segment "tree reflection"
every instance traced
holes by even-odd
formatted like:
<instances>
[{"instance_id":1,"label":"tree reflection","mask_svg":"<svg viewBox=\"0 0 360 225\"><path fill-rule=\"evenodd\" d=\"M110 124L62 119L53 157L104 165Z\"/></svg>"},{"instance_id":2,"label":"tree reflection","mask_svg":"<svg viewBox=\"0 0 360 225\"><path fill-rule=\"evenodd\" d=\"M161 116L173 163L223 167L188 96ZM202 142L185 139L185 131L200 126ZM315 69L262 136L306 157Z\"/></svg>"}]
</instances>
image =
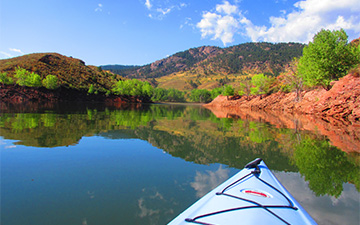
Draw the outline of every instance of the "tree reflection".
<instances>
[{"instance_id":1,"label":"tree reflection","mask_svg":"<svg viewBox=\"0 0 360 225\"><path fill-rule=\"evenodd\" d=\"M298 129L277 128L273 125L252 119L217 118L207 109L200 107L191 107L180 105L152 105L143 109L130 109L86 108L80 111L70 112L47 111L39 113L0 113L0 133L5 139L18 140L15 144L39 147L49 147L75 145L84 136L90 136L97 135L112 139L135 138L145 140L158 147L175 157L179 157L185 160L201 164L219 163L240 169L249 161L259 157L263 158L269 167L274 170L300 172L316 195L328 195L339 197L343 189L343 183L353 183L359 191L360 187L359 164L356 160L358 155L352 156L331 145L326 138Z\"/></svg>"},{"instance_id":2,"label":"tree reflection","mask_svg":"<svg viewBox=\"0 0 360 225\"><path fill-rule=\"evenodd\" d=\"M338 197L341 195L343 188L343 183L347 183L349 182L354 184L359 192L360 187L359 176L360 167L355 163L350 161L348 155L344 152L333 146L325 139L323 138L319 140L306 137L300 143L295 146L296 150L294 155L294 159L300 172L305 178L305 180L309 182L309 186L314 193L318 196L327 194L333 196Z\"/></svg>"}]
</instances>

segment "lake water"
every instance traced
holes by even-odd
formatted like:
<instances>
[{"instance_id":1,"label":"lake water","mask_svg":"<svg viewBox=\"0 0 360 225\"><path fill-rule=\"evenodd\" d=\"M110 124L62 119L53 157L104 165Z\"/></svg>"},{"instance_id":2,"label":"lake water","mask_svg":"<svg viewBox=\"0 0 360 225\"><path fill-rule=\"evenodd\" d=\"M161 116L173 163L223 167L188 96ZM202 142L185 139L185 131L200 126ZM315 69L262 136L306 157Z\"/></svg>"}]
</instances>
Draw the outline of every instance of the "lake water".
<instances>
[{"instance_id":1,"label":"lake water","mask_svg":"<svg viewBox=\"0 0 360 225\"><path fill-rule=\"evenodd\" d=\"M359 154L349 154L331 145L327 137L315 132L275 127L269 123L245 119L218 118L210 111L200 106L176 105L154 105L113 107L101 105L89 105L38 107L30 106L4 109L0 115L1 189L1 225L51 225L76 224L82 225L107 224L165 224L209 191L243 168L246 163L258 157L262 158L280 181L319 224L359 224L360 196Z\"/></svg>"}]
</instances>

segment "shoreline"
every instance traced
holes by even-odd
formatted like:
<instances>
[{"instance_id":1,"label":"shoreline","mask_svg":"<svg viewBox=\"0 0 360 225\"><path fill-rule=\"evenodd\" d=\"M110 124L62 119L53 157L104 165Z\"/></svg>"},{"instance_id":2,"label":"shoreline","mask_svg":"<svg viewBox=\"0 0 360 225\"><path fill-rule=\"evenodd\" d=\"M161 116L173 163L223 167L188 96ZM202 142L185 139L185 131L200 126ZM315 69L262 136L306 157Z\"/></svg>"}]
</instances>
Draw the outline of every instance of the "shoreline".
<instances>
[{"instance_id":1,"label":"shoreline","mask_svg":"<svg viewBox=\"0 0 360 225\"><path fill-rule=\"evenodd\" d=\"M138 96L134 96L106 95L102 93L96 94L90 94L86 91L79 90L73 89L69 89L61 87L54 90L50 90L43 87L28 87L16 85L7 85L0 83L0 96L2 103L11 104L21 104L31 102L41 103L46 104L46 103L69 102L92 102L121 104L126 103L151 103L151 100L149 98Z\"/></svg>"},{"instance_id":2,"label":"shoreline","mask_svg":"<svg viewBox=\"0 0 360 225\"><path fill-rule=\"evenodd\" d=\"M222 110L231 110L235 111L244 109L296 114L311 115L326 118L333 118L347 125L351 125L360 126L360 78L350 74L333 83L333 87L328 91L324 89L318 89L310 91L303 91L301 94L302 100L298 102L294 101L296 96L295 92L289 93L285 93L279 92L268 95L253 96L249 99L244 96L237 98L233 98L220 95L211 102L203 106L209 109Z\"/></svg>"}]
</instances>

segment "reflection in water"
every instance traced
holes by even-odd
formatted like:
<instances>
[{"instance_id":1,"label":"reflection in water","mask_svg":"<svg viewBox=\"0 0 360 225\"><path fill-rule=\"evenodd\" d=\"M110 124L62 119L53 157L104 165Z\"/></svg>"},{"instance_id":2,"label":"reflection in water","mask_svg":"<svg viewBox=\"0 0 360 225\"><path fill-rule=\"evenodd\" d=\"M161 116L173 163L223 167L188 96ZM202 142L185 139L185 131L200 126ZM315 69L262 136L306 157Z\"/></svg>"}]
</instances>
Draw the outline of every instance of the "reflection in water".
<instances>
[{"instance_id":1,"label":"reflection in water","mask_svg":"<svg viewBox=\"0 0 360 225\"><path fill-rule=\"evenodd\" d=\"M294 160L299 169L300 173L304 176L306 181L309 181L309 186L317 196L326 195L326 194L337 197L341 195L343 188L343 183L351 182L355 184L359 191L360 185L359 166L357 166L348 158L346 153L338 150L336 147L330 145L326 139L313 139L306 137L295 147Z\"/></svg>"},{"instance_id":2,"label":"reflection in water","mask_svg":"<svg viewBox=\"0 0 360 225\"><path fill-rule=\"evenodd\" d=\"M337 142L335 136L324 136L326 128L319 132L313 129L300 118L282 119L260 113L253 115L238 115L233 118L218 118L207 109L200 107L177 105L150 105L141 108L127 107L123 109L117 109L105 107L92 107L78 108L74 110L61 108L28 112L0 112L0 134L5 140L0 142L3 151L7 153L21 151L25 146L40 147L40 148L27 148L27 154L32 154L31 149L41 150L51 153L52 147L58 155L65 149L75 155L78 153L72 151L83 144L84 136L91 139L102 138L108 143L117 140L133 139L133 145L141 139L160 149L175 159L179 159L189 168L188 162L205 165L220 165L212 170L190 171L192 175L175 188L181 191L187 187L199 198L228 178L231 167L241 169L248 162L258 157L263 158L268 166L274 171L287 171L277 173L281 180L317 221L325 224L332 221L336 224L347 215L345 208L352 212L359 206L360 175L360 156L358 152L350 151L353 147L348 148L343 151L338 148L353 139L356 147L359 141L356 134L360 133L356 128L349 128L351 138L343 137ZM169 220L184 208L176 210L179 204L185 204L174 198L177 193L168 194L168 190L145 186L142 190L140 196L136 195L132 207L136 208L135 216L142 222L159 225L165 216ZM101 201L101 191L86 187L82 191L88 200ZM109 149L99 149L99 154L112 149L118 149L119 153L127 150L130 146L110 146ZM170 168L162 167L160 160L155 166L155 174L165 173ZM341 214L333 213L329 206L336 208ZM358 217L350 216L352 221L359 221ZM186 204L190 204L195 199L187 199ZM84 170L91 168L92 164L88 163ZM86 217L85 222L90 224L91 218ZM22 165L21 161L13 161ZM71 146L66 149L61 146ZM9 140L15 140L11 144ZM335 141L338 147L334 147Z\"/></svg>"},{"instance_id":3,"label":"reflection in water","mask_svg":"<svg viewBox=\"0 0 360 225\"><path fill-rule=\"evenodd\" d=\"M338 198L328 195L324 195L320 197L314 198L313 193L308 187L308 183L304 181L298 173L274 172L275 175L285 187L297 200L317 222L320 225L331 225L340 224L345 225L358 224L360 220L359 215L360 208L359 199L359 194L353 185L343 183L344 191Z\"/></svg>"},{"instance_id":4,"label":"reflection in water","mask_svg":"<svg viewBox=\"0 0 360 225\"><path fill-rule=\"evenodd\" d=\"M229 175L229 170L227 169L223 169L221 164L218 169L219 170L213 171L207 171L204 173L198 171L196 172L195 181L190 184L195 190L196 192L196 196L200 198L202 197L223 182L228 179Z\"/></svg>"},{"instance_id":5,"label":"reflection in water","mask_svg":"<svg viewBox=\"0 0 360 225\"><path fill-rule=\"evenodd\" d=\"M147 224L160 224L161 218L161 217L168 216L174 214L174 210L172 207L174 206L174 202L169 201L169 199L164 198L164 196L155 188L143 188L142 191L142 197L137 201L138 203L138 207L140 211L137 215L139 217L144 221L147 221Z\"/></svg>"}]
</instances>

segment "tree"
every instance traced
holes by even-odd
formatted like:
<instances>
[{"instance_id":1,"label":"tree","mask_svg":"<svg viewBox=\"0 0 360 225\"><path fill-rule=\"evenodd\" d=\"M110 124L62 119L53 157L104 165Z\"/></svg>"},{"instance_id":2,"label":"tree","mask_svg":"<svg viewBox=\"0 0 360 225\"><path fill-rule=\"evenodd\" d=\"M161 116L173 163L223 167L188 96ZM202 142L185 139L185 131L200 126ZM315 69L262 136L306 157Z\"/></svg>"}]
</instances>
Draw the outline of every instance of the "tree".
<instances>
[{"instance_id":1,"label":"tree","mask_svg":"<svg viewBox=\"0 0 360 225\"><path fill-rule=\"evenodd\" d=\"M222 94L223 90L221 87L217 87L219 88L215 88L211 90L211 98L214 99L219 95Z\"/></svg>"},{"instance_id":2,"label":"tree","mask_svg":"<svg viewBox=\"0 0 360 225\"><path fill-rule=\"evenodd\" d=\"M16 84L17 84L21 86L38 87L42 86L42 84L41 79L39 75L33 72L30 72L25 69L18 67L17 67L15 71Z\"/></svg>"},{"instance_id":3,"label":"tree","mask_svg":"<svg viewBox=\"0 0 360 225\"><path fill-rule=\"evenodd\" d=\"M264 94L268 93L271 79L267 76L263 74L258 74L253 76L251 82L253 86L251 89L251 94L255 94L253 95L260 94Z\"/></svg>"},{"instance_id":4,"label":"tree","mask_svg":"<svg viewBox=\"0 0 360 225\"><path fill-rule=\"evenodd\" d=\"M37 74L33 72L31 72L27 77L26 82L26 86L33 87L41 87L42 85L42 83L40 75Z\"/></svg>"},{"instance_id":5,"label":"tree","mask_svg":"<svg viewBox=\"0 0 360 225\"><path fill-rule=\"evenodd\" d=\"M8 76L6 72L0 72L0 83L8 84L6 85L12 84L14 83L13 79L9 76Z\"/></svg>"},{"instance_id":6,"label":"tree","mask_svg":"<svg viewBox=\"0 0 360 225\"><path fill-rule=\"evenodd\" d=\"M248 97L251 93L251 80L247 79L243 81L240 84L240 91L239 89L238 93L240 96L245 95L247 98L248 100Z\"/></svg>"},{"instance_id":7,"label":"tree","mask_svg":"<svg viewBox=\"0 0 360 225\"><path fill-rule=\"evenodd\" d=\"M301 92L303 88L303 79L299 72L297 68L298 68L299 59L298 58L294 58L293 60L286 69L284 73L280 78L285 86L289 89L287 90L293 91L293 89L296 93L295 101L300 101L301 99Z\"/></svg>"},{"instance_id":8,"label":"tree","mask_svg":"<svg viewBox=\"0 0 360 225\"><path fill-rule=\"evenodd\" d=\"M201 102L206 103L204 102L209 102L213 99L211 99L211 95L210 91L209 91L205 89L194 89L191 91L190 100L193 102Z\"/></svg>"},{"instance_id":9,"label":"tree","mask_svg":"<svg viewBox=\"0 0 360 225\"><path fill-rule=\"evenodd\" d=\"M16 84L21 85L19 86L24 86L26 85L26 81L28 73L29 72L25 69L18 67L15 70L15 76L14 76L16 79Z\"/></svg>"},{"instance_id":10,"label":"tree","mask_svg":"<svg viewBox=\"0 0 360 225\"><path fill-rule=\"evenodd\" d=\"M89 95L90 94L93 94L95 90L94 91L94 86L95 85L91 84L88 90Z\"/></svg>"},{"instance_id":11,"label":"tree","mask_svg":"<svg viewBox=\"0 0 360 225\"><path fill-rule=\"evenodd\" d=\"M305 83L310 87L320 85L329 91L331 81L336 80L346 74L350 68L358 62L360 52L357 49L355 52L351 45L348 44L348 37L346 33L343 29L334 31L326 30L323 29L313 37L313 41L303 49L303 55L300 59L298 69L303 78Z\"/></svg>"},{"instance_id":12,"label":"tree","mask_svg":"<svg viewBox=\"0 0 360 225\"><path fill-rule=\"evenodd\" d=\"M223 95L228 96L233 96L234 94L234 88L230 85L225 85L223 92Z\"/></svg>"},{"instance_id":13,"label":"tree","mask_svg":"<svg viewBox=\"0 0 360 225\"><path fill-rule=\"evenodd\" d=\"M43 79L42 83L45 88L50 89L56 89L58 86L58 78L56 76L52 75L47 75L45 79Z\"/></svg>"}]
</instances>

